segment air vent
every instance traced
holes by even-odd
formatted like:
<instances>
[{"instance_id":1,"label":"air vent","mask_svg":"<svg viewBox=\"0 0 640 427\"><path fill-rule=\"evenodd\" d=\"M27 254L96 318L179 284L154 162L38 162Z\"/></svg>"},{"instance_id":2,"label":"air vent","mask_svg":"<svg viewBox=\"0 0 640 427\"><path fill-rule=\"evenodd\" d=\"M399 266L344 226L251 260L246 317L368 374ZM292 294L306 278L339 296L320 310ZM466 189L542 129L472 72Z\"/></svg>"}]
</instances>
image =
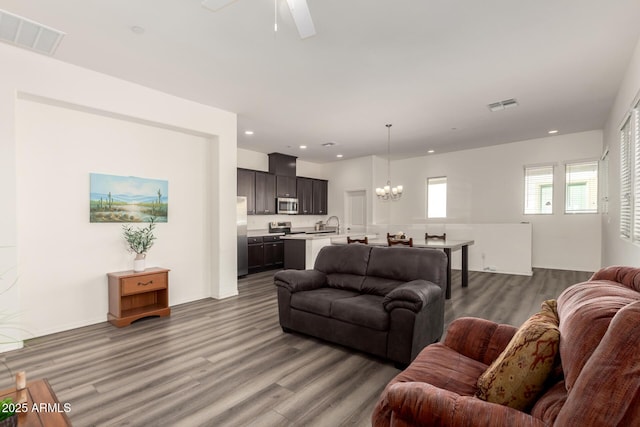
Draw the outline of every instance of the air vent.
<instances>
[{"instance_id":1,"label":"air vent","mask_svg":"<svg viewBox=\"0 0 640 427\"><path fill-rule=\"evenodd\" d=\"M337 144L336 142L330 141L331 142L328 142L321 144L323 147L329 147L336 146Z\"/></svg>"},{"instance_id":2,"label":"air vent","mask_svg":"<svg viewBox=\"0 0 640 427\"><path fill-rule=\"evenodd\" d=\"M49 55L53 55L60 42L64 35L64 33L35 22L10 13L0 9L0 41L6 42L21 47Z\"/></svg>"},{"instance_id":3,"label":"air vent","mask_svg":"<svg viewBox=\"0 0 640 427\"><path fill-rule=\"evenodd\" d=\"M486 106L493 112L498 111L518 106L518 104L517 100L512 98L513 99L509 99L489 104Z\"/></svg>"}]
</instances>

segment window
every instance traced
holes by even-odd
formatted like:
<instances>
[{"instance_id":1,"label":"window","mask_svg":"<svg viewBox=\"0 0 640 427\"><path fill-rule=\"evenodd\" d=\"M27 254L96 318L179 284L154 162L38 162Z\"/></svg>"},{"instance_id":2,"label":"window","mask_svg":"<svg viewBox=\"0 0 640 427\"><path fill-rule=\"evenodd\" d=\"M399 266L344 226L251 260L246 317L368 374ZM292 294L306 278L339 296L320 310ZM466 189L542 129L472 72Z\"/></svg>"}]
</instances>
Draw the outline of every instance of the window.
<instances>
[{"instance_id":1,"label":"window","mask_svg":"<svg viewBox=\"0 0 640 427\"><path fill-rule=\"evenodd\" d=\"M620 139L620 234L622 238L629 239L634 242L640 243L640 113L638 109L640 102L633 110L621 129Z\"/></svg>"},{"instance_id":2,"label":"window","mask_svg":"<svg viewBox=\"0 0 640 427\"><path fill-rule=\"evenodd\" d=\"M537 166L525 167L525 201L524 214L553 214L553 165L546 166Z\"/></svg>"},{"instance_id":3,"label":"window","mask_svg":"<svg viewBox=\"0 0 640 427\"><path fill-rule=\"evenodd\" d=\"M631 218L632 214L631 201L631 167L630 158L631 146L630 142L631 138L631 116L626 122L621 130L620 141L620 168L621 172L620 179L620 235L624 238L631 238Z\"/></svg>"},{"instance_id":4,"label":"window","mask_svg":"<svg viewBox=\"0 0 640 427\"><path fill-rule=\"evenodd\" d=\"M598 213L598 161L592 161L590 162L572 163L566 165L566 174L565 213Z\"/></svg>"},{"instance_id":5,"label":"window","mask_svg":"<svg viewBox=\"0 0 640 427\"><path fill-rule=\"evenodd\" d=\"M446 218L447 210L447 178L445 177L427 178L427 218Z\"/></svg>"}]
</instances>

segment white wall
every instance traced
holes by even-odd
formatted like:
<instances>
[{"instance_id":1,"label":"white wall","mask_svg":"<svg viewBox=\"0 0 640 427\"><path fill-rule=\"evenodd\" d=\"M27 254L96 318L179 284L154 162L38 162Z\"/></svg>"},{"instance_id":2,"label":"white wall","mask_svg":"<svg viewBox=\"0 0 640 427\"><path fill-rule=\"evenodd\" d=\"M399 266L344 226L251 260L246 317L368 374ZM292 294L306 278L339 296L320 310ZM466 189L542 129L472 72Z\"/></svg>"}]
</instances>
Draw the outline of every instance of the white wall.
<instances>
[{"instance_id":1,"label":"white wall","mask_svg":"<svg viewBox=\"0 0 640 427\"><path fill-rule=\"evenodd\" d=\"M391 184L403 184L405 194L400 201L389 203L371 201L373 224L423 224L508 223L531 222L533 235L532 266L537 267L591 271L599 268L601 236L599 214L565 215L563 211L564 201L564 161L598 159L602 149L602 134L599 130L511 143L471 150L399 160L391 162ZM350 180L355 179L356 186L364 186L369 182L369 191L387 182L387 166L379 159L372 157L345 162L335 162L327 166L331 172L330 188L339 194L330 193L333 212L343 215L342 192L353 185ZM554 214L546 216L523 215L523 165L556 162L554 201ZM447 175L448 195L448 212L446 221L426 219L426 178ZM357 172L352 164L364 169Z\"/></svg>"},{"instance_id":2,"label":"white wall","mask_svg":"<svg viewBox=\"0 0 640 427\"><path fill-rule=\"evenodd\" d=\"M106 320L106 272L131 269L131 260L123 249L118 225L88 224L88 172L97 172L153 177L169 179L170 203L183 201L191 196L204 195L196 215L204 220L196 228L204 235L197 243L211 259L188 259L181 220L192 221L185 209L170 207L169 222L158 227L159 239L150 253L150 261L171 269L170 284L176 282L170 296L170 304L207 296L219 298L237 294L235 228L228 226L235 222L236 152L236 118L234 114L182 99L7 45L0 45L3 77L0 81L0 188L0 209L3 213L0 229L0 246L17 246L17 250L0 251L0 265L19 265L18 288L0 301L0 308L20 313L29 324L30 337ZM197 166L174 163L173 171L152 165L155 160L166 166L169 158L191 161L199 157ZM31 192L53 184L59 196ZM38 199L46 205L41 218L36 213ZM189 185L204 176L209 180L194 188ZM177 145L181 142L190 146L180 154ZM63 121L57 124L51 120L56 117Z\"/></svg>"},{"instance_id":3,"label":"white wall","mask_svg":"<svg viewBox=\"0 0 640 427\"><path fill-rule=\"evenodd\" d=\"M346 159L341 161L330 163L324 165L326 175L330 177L328 181L328 214L338 216L344 223L345 203L345 196L346 192L363 190L367 192L366 217L369 221L373 221L373 204L370 195L373 183L372 178L373 162L373 158L369 156L360 158L350 159Z\"/></svg>"},{"instance_id":4,"label":"white wall","mask_svg":"<svg viewBox=\"0 0 640 427\"><path fill-rule=\"evenodd\" d=\"M609 195L609 213L602 217L603 240L602 251L602 262L604 266L613 265L621 265L640 266L640 247L620 238L619 228L620 200L620 156L619 135L620 127L627 113L633 106L633 102L640 92L640 40L631 59L604 131L604 146L609 148L608 162L609 166L608 185Z\"/></svg>"},{"instance_id":5,"label":"white wall","mask_svg":"<svg viewBox=\"0 0 640 427\"><path fill-rule=\"evenodd\" d=\"M212 183L208 176L211 144L202 137L29 100L17 100L18 170L30 172L18 175L18 218L20 258L19 263L25 271L20 280L27 284L51 283L56 286L27 286L22 290L25 299L24 328L39 336L51 332L50 328L43 329L42 325L55 325L54 329L68 329L85 324L103 321L108 308L104 273L131 269L133 256L124 250L120 223L94 224L88 222L89 172L169 180L169 222L156 225L157 240L147 257L147 265L171 268L169 298L171 305L209 297L211 247L207 230ZM57 310L29 310L26 306L39 307L49 304Z\"/></svg>"}]
</instances>

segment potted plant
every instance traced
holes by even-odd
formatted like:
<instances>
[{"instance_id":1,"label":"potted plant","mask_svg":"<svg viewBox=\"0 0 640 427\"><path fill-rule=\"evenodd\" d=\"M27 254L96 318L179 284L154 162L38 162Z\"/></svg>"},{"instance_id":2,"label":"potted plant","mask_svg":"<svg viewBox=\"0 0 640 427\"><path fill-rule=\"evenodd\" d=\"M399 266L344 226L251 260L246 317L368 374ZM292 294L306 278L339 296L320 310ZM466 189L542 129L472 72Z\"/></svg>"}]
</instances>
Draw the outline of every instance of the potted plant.
<instances>
[{"instance_id":1,"label":"potted plant","mask_svg":"<svg viewBox=\"0 0 640 427\"><path fill-rule=\"evenodd\" d=\"M17 427L17 415L15 411L16 405L10 397L0 400L0 427Z\"/></svg>"},{"instance_id":2,"label":"potted plant","mask_svg":"<svg viewBox=\"0 0 640 427\"><path fill-rule=\"evenodd\" d=\"M153 233L155 226L154 219L152 218L148 226L140 228L141 227L134 228L130 225L123 225L123 235L127 243L129 251L136 254L134 262L134 272L140 272L145 270L145 260L147 251L153 246L154 241L156 238Z\"/></svg>"}]
</instances>

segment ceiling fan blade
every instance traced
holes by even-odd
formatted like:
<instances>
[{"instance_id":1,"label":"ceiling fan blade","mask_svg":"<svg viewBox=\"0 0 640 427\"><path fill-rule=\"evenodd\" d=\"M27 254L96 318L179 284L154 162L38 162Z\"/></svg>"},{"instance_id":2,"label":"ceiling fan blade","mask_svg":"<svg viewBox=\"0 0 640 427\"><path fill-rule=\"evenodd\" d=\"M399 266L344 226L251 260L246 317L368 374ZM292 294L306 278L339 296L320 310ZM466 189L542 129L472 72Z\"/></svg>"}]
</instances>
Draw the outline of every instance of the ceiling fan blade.
<instances>
[{"instance_id":1,"label":"ceiling fan blade","mask_svg":"<svg viewBox=\"0 0 640 427\"><path fill-rule=\"evenodd\" d=\"M202 6L213 11L216 11L230 4L237 0L203 0L201 4L202 4Z\"/></svg>"},{"instance_id":2,"label":"ceiling fan blade","mask_svg":"<svg viewBox=\"0 0 640 427\"><path fill-rule=\"evenodd\" d=\"M315 29L306 0L287 0L288 5L297 28L300 36L302 39L310 37L316 34Z\"/></svg>"}]
</instances>

